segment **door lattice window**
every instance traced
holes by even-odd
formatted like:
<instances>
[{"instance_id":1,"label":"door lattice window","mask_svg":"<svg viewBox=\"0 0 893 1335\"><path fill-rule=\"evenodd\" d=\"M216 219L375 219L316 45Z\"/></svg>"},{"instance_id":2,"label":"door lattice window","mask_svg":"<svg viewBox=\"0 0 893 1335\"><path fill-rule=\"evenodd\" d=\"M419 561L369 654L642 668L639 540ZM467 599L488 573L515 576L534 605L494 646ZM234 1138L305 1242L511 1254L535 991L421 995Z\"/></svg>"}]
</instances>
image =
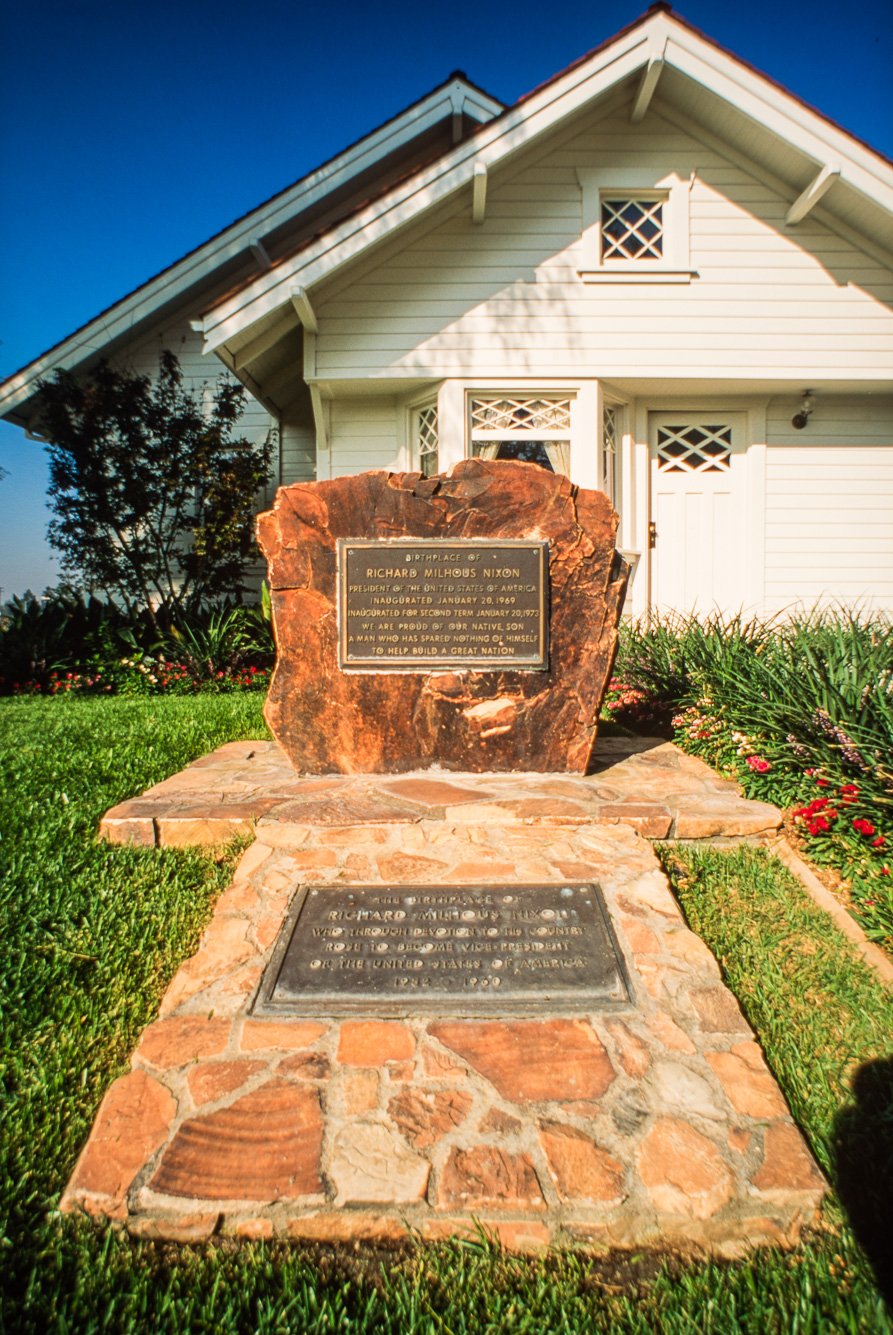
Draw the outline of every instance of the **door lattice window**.
<instances>
[{"instance_id":1,"label":"door lattice window","mask_svg":"<svg viewBox=\"0 0 893 1335\"><path fill-rule=\"evenodd\" d=\"M517 435L518 431L544 433L569 433L571 399L521 398L494 397L490 398L476 398L471 401L471 421L473 436L480 431L491 437L500 432L504 437Z\"/></svg>"},{"instance_id":2,"label":"door lattice window","mask_svg":"<svg viewBox=\"0 0 893 1335\"><path fill-rule=\"evenodd\" d=\"M602 199L601 213L602 260L661 260L663 256L663 200L621 199Z\"/></svg>"},{"instance_id":3,"label":"door lattice window","mask_svg":"<svg viewBox=\"0 0 893 1335\"><path fill-rule=\"evenodd\" d=\"M417 415L417 433L420 468L423 475L427 477L436 475L438 468L438 450L439 440L437 406L432 405L420 410Z\"/></svg>"},{"instance_id":4,"label":"door lattice window","mask_svg":"<svg viewBox=\"0 0 893 1335\"><path fill-rule=\"evenodd\" d=\"M708 472L723 471L730 468L731 445L731 428L727 425L684 425L659 427L657 440L658 448L658 469L667 472Z\"/></svg>"}]
</instances>

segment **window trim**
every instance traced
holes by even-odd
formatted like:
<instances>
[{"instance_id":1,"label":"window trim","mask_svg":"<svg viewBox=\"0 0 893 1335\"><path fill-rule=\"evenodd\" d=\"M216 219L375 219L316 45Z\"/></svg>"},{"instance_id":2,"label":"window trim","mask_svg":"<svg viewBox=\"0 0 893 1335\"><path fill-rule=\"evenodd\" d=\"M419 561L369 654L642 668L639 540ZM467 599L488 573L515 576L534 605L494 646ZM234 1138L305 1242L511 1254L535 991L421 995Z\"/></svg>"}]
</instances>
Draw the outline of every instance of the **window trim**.
<instances>
[{"instance_id":1,"label":"window trim","mask_svg":"<svg viewBox=\"0 0 893 1335\"><path fill-rule=\"evenodd\" d=\"M417 393L404 400L402 404L404 453L402 466L409 471L421 471L421 456L419 432L419 415L426 410L434 409L436 414L438 441L438 471L442 470L440 452L442 441L442 426L438 391L429 390L421 395Z\"/></svg>"},{"instance_id":2,"label":"window trim","mask_svg":"<svg viewBox=\"0 0 893 1335\"><path fill-rule=\"evenodd\" d=\"M582 197L582 228L578 272L583 283L688 283L699 274L690 267L690 191L695 175L686 181L674 173L663 173L658 169L636 168L618 169L577 167L577 175ZM624 198L662 202L663 254L661 259L636 260L604 259L602 241L602 200Z\"/></svg>"},{"instance_id":3,"label":"window trim","mask_svg":"<svg viewBox=\"0 0 893 1335\"><path fill-rule=\"evenodd\" d=\"M414 405L412 409L414 466L417 465L424 476L435 476L440 470L440 424L437 400L436 396L427 402ZM433 451L423 451L422 446L422 415L433 413L435 445ZM426 472L423 463L424 459L433 453L435 466L433 473Z\"/></svg>"},{"instance_id":4,"label":"window trim","mask_svg":"<svg viewBox=\"0 0 893 1335\"><path fill-rule=\"evenodd\" d=\"M600 488L608 497L612 505L618 512L620 486L619 480L623 439L623 410L625 405L602 394L597 446L598 450L598 471ZM609 447L607 440L607 417L609 412L612 418L613 439Z\"/></svg>"}]
</instances>

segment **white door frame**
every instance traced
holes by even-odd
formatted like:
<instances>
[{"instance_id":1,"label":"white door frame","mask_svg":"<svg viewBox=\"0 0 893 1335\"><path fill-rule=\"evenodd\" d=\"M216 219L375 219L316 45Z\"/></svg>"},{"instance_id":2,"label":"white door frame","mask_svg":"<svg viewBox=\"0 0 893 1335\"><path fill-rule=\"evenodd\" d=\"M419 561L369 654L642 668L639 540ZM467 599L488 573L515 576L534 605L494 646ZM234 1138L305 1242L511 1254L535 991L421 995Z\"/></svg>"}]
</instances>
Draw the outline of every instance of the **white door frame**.
<instances>
[{"instance_id":1,"label":"white door frame","mask_svg":"<svg viewBox=\"0 0 893 1335\"><path fill-rule=\"evenodd\" d=\"M631 511L630 518L631 536L628 545L637 547L643 552L630 609L633 616L649 615L653 606L653 575L648 531L652 520L650 414L666 412L698 414L722 412L744 414L745 461L744 478L744 524L747 537L744 576L744 610L748 615L762 614L764 606L765 569L766 418L769 398L735 395L694 396L681 394L637 399L629 408L635 431L629 458Z\"/></svg>"}]
</instances>

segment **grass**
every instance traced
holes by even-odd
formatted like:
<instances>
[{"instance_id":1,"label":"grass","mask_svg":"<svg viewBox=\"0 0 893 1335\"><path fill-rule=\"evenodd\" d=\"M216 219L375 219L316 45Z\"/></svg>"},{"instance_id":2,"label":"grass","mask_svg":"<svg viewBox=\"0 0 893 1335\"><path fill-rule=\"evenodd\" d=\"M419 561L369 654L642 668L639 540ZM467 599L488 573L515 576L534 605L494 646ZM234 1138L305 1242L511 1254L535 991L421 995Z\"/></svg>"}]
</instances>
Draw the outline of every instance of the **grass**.
<instances>
[{"instance_id":1,"label":"grass","mask_svg":"<svg viewBox=\"0 0 893 1335\"><path fill-rule=\"evenodd\" d=\"M0 930L5 947L0 968L0 1055L3 1095L0 1117L0 1224L4 1246L22 1248L58 1194L108 1081L122 1072L141 1028L151 1019L179 960L193 951L216 896L224 888L233 865L233 852L212 858L197 850L147 850L113 848L94 839L99 819L108 806L141 790L226 739L259 734L259 697L247 695L196 700L6 700L0 707Z\"/></svg>"},{"instance_id":2,"label":"grass","mask_svg":"<svg viewBox=\"0 0 893 1335\"><path fill-rule=\"evenodd\" d=\"M0 996L0 1212L0 1330L12 1332L335 1332L644 1332L774 1335L893 1331L860 1241L868 1245L879 1280L889 1283L877 1245L891 1191L890 1062L882 1056L893 1028L893 1001L783 869L751 851L667 854L685 911L718 956L820 1161L836 1174L853 1226L835 1198L825 1224L794 1256L765 1251L733 1266L656 1257L509 1257L487 1242L446 1243L395 1254L359 1255L348 1249L304 1251L278 1244L192 1248L133 1242L120 1233L52 1213L106 1086L118 1074L180 960L191 952L237 851L129 850L96 844L95 831L101 812L225 740L263 735L259 696L0 701L0 910L5 948ZM857 1067L857 1098L846 1085Z\"/></svg>"},{"instance_id":3,"label":"grass","mask_svg":"<svg viewBox=\"0 0 893 1335\"><path fill-rule=\"evenodd\" d=\"M893 992L882 987L871 970L843 941L832 920L808 897L793 876L764 850L744 848L722 854L710 849L684 849L677 845L662 854L690 927L705 939L722 966L725 982L737 996L766 1053L770 1065L821 1166L835 1184L849 1218L890 1297L893 1288Z\"/></svg>"}]
</instances>

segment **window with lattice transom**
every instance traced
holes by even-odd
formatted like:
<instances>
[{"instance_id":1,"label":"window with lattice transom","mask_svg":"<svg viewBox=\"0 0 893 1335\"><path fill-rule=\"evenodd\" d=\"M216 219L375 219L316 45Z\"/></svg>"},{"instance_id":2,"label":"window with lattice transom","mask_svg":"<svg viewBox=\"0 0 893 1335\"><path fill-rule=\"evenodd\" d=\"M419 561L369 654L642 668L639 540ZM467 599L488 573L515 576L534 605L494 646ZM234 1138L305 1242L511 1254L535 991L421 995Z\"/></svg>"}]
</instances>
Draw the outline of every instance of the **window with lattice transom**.
<instances>
[{"instance_id":1,"label":"window with lattice transom","mask_svg":"<svg viewBox=\"0 0 893 1335\"><path fill-rule=\"evenodd\" d=\"M438 471L438 446L439 442L437 405L433 404L418 410L416 416L416 433L420 470L425 477L434 476Z\"/></svg>"},{"instance_id":2,"label":"window with lattice transom","mask_svg":"<svg viewBox=\"0 0 893 1335\"><path fill-rule=\"evenodd\" d=\"M602 198L601 205L602 261L659 261L663 259L664 226L663 221L663 199L619 198Z\"/></svg>"},{"instance_id":3,"label":"window with lattice transom","mask_svg":"<svg viewBox=\"0 0 893 1335\"><path fill-rule=\"evenodd\" d=\"M474 396L469 403L471 452L474 457L534 463L551 471L568 474L570 464L571 397L493 395L485 397Z\"/></svg>"},{"instance_id":4,"label":"window with lattice transom","mask_svg":"<svg viewBox=\"0 0 893 1335\"><path fill-rule=\"evenodd\" d=\"M725 424L703 425L659 426L657 436L657 465L659 470L665 472L719 472L730 469L732 440L731 427Z\"/></svg>"}]
</instances>

